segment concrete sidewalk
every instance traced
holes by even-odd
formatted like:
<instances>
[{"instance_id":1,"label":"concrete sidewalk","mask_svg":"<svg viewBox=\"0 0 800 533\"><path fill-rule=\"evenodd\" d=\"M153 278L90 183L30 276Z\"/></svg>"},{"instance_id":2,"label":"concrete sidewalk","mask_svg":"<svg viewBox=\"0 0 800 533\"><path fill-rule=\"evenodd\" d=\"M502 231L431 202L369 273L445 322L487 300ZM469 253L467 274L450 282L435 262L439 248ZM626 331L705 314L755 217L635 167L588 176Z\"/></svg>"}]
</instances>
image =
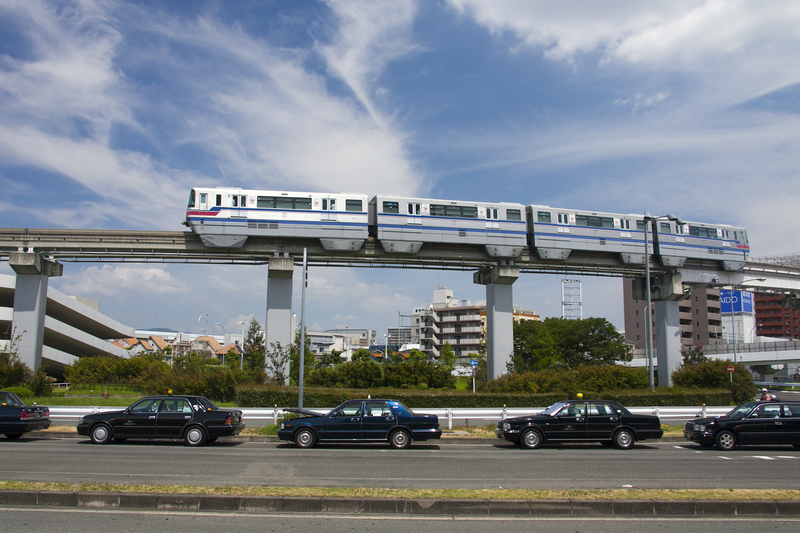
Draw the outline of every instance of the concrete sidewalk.
<instances>
[{"instance_id":1,"label":"concrete sidewalk","mask_svg":"<svg viewBox=\"0 0 800 533\"><path fill-rule=\"evenodd\" d=\"M87 492L25 491L8 490L0 492L0 506L51 507L75 507L97 509L142 510L163 510L270 513L315 513L357 515L460 516L585 516L722 517L800 517L800 501L728 501L694 500L671 501L659 500L484 500L416 499L380 498L347 498L166 494Z\"/></svg>"}]
</instances>

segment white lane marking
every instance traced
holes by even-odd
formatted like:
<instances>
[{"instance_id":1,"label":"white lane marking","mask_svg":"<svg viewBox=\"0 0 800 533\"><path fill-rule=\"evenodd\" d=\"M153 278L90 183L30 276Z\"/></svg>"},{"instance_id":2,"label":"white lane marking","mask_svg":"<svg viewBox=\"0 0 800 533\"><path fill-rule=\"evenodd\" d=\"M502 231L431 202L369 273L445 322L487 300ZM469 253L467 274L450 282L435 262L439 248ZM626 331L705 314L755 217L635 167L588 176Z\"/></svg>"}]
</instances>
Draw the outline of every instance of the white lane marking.
<instances>
[{"instance_id":1,"label":"white lane marking","mask_svg":"<svg viewBox=\"0 0 800 533\"><path fill-rule=\"evenodd\" d=\"M775 458L767 456L751 456L749 457L756 458L757 458L765 460L771 460L769 461L775 460Z\"/></svg>"},{"instance_id":2,"label":"white lane marking","mask_svg":"<svg viewBox=\"0 0 800 533\"><path fill-rule=\"evenodd\" d=\"M723 456L717 456L720 458L726 460L732 460L731 458Z\"/></svg>"}]
</instances>

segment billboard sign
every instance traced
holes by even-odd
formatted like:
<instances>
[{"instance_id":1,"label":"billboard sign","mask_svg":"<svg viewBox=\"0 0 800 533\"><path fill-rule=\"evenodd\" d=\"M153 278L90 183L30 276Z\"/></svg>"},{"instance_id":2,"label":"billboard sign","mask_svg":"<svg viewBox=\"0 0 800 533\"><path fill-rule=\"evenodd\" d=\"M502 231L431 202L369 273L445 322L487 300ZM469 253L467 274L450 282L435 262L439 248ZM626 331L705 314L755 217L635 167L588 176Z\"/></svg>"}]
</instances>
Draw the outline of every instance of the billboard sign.
<instances>
[{"instance_id":1,"label":"billboard sign","mask_svg":"<svg viewBox=\"0 0 800 533\"><path fill-rule=\"evenodd\" d=\"M753 293L746 291L738 291L720 290L721 312L723 314L740 313L753 313Z\"/></svg>"}]
</instances>

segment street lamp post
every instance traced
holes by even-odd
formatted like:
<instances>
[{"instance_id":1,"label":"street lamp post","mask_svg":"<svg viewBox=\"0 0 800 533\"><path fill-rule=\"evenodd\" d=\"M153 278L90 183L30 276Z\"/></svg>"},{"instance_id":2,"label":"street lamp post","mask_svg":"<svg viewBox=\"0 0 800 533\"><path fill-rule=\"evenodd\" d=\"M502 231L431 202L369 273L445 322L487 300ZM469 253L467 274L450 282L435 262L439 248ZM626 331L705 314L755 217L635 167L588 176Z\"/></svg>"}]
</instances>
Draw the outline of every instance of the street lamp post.
<instances>
[{"instance_id":1,"label":"street lamp post","mask_svg":"<svg viewBox=\"0 0 800 533\"><path fill-rule=\"evenodd\" d=\"M222 328L223 330L223 345L222 362L223 367L224 365L225 358L224 347L224 339L226 332L224 326L223 327L220 323L216 323L214 327L218 326Z\"/></svg>"},{"instance_id":2,"label":"street lamp post","mask_svg":"<svg viewBox=\"0 0 800 533\"><path fill-rule=\"evenodd\" d=\"M241 336L242 336L240 348L241 353L240 370L243 370L244 347L244 333L246 321L242 320L244 321L239 321L240 324L242 324L242 332Z\"/></svg>"},{"instance_id":3,"label":"street lamp post","mask_svg":"<svg viewBox=\"0 0 800 533\"><path fill-rule=\"evenodd\" d=\"M646 348L648 360L649 376L649 386L651 391L653 391L655 382L654 375L653 346L651 299L650 264L649 239L648 236L648 224L652 225L652 222L657 219L666 218L681 225L686 224L683 220L671 214L653 217L646 210L644 215L645 253L645 259L646 303L647 320L645 328L646 340Z\"/></svg>"},{"instance_id":4,"label":"street lamp post","mask_svg":"<svg viewBox=\"0 0 800 533\"><path fill-rule=\"evenodd\" d=\"M744 280L732 286L730 299L731 307L731 321L732 331L733 349L734 363L737 363L737 348L736 343L735 320L735 313L733 300L734 298L733 294L737 287L749 282L756 281L761 282L766 281L766 278L754 278L750 279Z\"/></svg>"},{"instance_id":5,"label":"street lamp post","mask_svg":"<svg viewBox=\"0 0 800 533\"><path fill-rule=\"evenodd\" d=\"M208 314L209 313L204 313L200 315L198 319L198 325L200 325L200 321L203 317L204 315L206 318L206 328L201 328L203 329L203 333L204 341L205 343L205 339L207 328L208 318L207 320ZM205 352L205 347L204 350Z\"/></svg>"}]
</instances>

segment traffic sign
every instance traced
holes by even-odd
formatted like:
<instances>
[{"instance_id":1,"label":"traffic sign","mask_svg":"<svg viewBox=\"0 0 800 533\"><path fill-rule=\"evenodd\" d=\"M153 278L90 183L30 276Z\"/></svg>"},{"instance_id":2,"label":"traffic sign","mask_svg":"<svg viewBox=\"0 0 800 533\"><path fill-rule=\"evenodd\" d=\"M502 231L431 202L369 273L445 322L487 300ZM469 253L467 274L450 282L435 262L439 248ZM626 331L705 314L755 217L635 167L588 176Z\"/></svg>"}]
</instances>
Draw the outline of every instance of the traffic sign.
<instances>
[{"instance_id":1,"label":"traffic sign","mask_svg":"<svg viewBox=\"0 0 800 533\"><path fill-rule=\"evenodd\" d=\"M474 367L478 366L479 363L478 360L470 360L469 363L469 365Z\"/></svg>"},{"instance_id":2,"label":"traffic sign","mask_svg":"<svg viewBox=\"0 0 800 533\"><path fill-rule=\"evenodd\" d=\"M733 365L729 365L727 368L727 371L732 374L735 370L735 367Z\"/></svg>"}]
</instances>

